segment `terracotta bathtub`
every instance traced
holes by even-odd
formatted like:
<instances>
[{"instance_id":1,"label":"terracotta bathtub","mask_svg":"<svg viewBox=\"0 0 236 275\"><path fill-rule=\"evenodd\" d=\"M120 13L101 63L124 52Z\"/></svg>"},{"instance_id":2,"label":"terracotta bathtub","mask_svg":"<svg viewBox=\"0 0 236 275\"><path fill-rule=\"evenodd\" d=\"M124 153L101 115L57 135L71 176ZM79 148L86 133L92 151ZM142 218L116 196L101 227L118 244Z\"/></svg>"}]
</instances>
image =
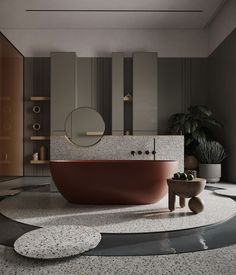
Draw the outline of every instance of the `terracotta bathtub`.
<instances>
[{"instance_id":1,"label":"terracotta bathtub","mask_svg":"<svg viewBox=\"0 0 236 275\"><path fill-rule=\"evenodd\" d=\"M73 161L61 160L50 161L50 168L53 180L56 186L65 199L72 203L81 204L148 204L156 202L163 198L167 192L167 178L172 177L173 173L178 171L178 161L163 161L141 160L77 160Z\"/></svg>"}]
</instances>

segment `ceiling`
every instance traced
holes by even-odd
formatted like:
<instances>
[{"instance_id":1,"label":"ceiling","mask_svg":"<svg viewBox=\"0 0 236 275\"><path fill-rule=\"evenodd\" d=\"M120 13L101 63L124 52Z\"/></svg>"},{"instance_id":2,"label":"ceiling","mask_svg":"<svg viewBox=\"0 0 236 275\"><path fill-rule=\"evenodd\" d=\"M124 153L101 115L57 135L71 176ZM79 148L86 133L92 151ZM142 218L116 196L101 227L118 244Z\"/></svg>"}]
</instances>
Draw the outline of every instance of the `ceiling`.
<instances>
[{"instance_id":1,"label":"ceiling","mask_svg":"<svg viewBox=\"0 0 236 275\"><path fill-rule=\"evenodd\" d=\"M63 29L86 28L117 28L121 29L125 28L152 29L202 29L209 23L223 5L226 0L0 0L0 29Z\"/></svg>"}]
</instances>

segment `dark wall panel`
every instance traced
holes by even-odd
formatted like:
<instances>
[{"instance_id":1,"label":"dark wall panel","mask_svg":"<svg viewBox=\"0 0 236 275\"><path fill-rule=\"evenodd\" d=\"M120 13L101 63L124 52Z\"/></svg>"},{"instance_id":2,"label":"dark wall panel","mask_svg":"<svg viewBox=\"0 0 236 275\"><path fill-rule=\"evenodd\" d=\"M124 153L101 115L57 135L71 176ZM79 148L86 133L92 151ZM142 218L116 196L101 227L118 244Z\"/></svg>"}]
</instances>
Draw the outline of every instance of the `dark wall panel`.
<instances>
[{"instance_id":1,"label":"dark wall panel","mask_svg":"<svg viewBox=\"0 0 236 275\"><path fill-rule=\"evenodd\" d=\"M168 120L171 115L178 112L185 112L189 106L198 104L205 105L207 104L208 78L207 71L207 58L159 58L158 63L158 134L167 134L168 124Z\"/></svg>"},{"instance_id":2,"label":"dark wall panel","mask_svg":"<svg viewBox=\"0 0 236 275\"><path fill-rule=\"evenodd\" d=\"M219 120L224 124L224 128L222 138L223 143L228 151L229 156L225 162L223 174L224 174L226 180L236 182L236 169L235 171L236 162L236 111L235 113L236 107L236 28L223 42L212 54L209 58L210 80L210 85L209 104L213 110Z\"/></svg>"},{"instance_id":3,"label":"dark wall panel","mask_svg":"<svg viewBox=\"0 0 236 275\"><path fill-rule=\"evenodd\" d=\"M32 101L29 99L33 96L41 96L50 97L50 58L33 58L25 58L24 70L24 176L49 176L50 174L48 165L36 165L30 164L30 161L34 152L38 152L41 145L46 146L47 150L47 158L50 154L49 151L50 141L32 141L29 137L36 135L41 135L50 136L50 101ZM35 132L32 127L32 125L37 122L40 122L41 128L39 132ZM40 114L34 114L32 108L36 105L40 106L41 110Z\"/></svg>"}]
</instances>

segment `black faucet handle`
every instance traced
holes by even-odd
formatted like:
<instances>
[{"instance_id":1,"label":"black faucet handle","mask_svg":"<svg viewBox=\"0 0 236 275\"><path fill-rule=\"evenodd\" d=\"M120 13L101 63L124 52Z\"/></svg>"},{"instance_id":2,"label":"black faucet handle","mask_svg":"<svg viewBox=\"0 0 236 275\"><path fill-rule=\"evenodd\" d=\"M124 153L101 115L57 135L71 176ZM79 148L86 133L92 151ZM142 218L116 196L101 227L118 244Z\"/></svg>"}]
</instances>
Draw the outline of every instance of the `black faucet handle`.
<instances>
[{"instance_id":1,"label":"black faucet handle","mask_svg":"<svg viewBox=\"0 0 236 275\"><path fill-rule=\"evenodd\" d=\"M156 151L152 151L152 154L155 155L156 153Z\"/></svg>"},{"instance_id":2,"label":"black faucet handle","mask_svg":"<svg viewBox=\"0 0 236 275\"><path fill-rule=\"evenodd\" d=\"M131 153L132 157L133 156L135 155L135 151L132 150Z\"/></svg>"},{"instance_id":3,"label":"black faucet handle","mask_svg":"<svg viewBox=\"0 0 236 275\"><path fill-rule=\"evenodd\" d=\"M138 155L141 155L142 153L143 152L139 150L138 153Z\"/></svg>"},{"instance_id":4,"label":"black faucet handle","mask_svg":"<svg viewBox=\"0 0 236 275\"><path fill-rule=\"evenodd\" d=\"M146 155L149 155L150 152L147 150L145 152Z\"/></svg>"}]
</instances>

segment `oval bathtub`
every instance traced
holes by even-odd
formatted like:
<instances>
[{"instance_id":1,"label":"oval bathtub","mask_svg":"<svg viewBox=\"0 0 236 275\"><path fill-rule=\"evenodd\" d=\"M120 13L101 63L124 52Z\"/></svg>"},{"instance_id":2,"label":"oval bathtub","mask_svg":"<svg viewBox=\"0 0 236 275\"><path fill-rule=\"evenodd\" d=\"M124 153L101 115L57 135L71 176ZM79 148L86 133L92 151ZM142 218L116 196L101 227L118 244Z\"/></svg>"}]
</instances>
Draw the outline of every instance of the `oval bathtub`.
<instances>
[{"instance_id":1,"label":"oval bathtub","mask_svg":"<svg viewBox=\"0 0 236 275\"><path fill-rule=\"evenodd\" d=\"M165 196L168 188L166 179L172 177L173 173L178 172L178 161L161 160L157 161L151 160L56 160L50 162L51 175L56 186L65 199L72 203L81 204L148 204L157 202Z\"/></svg>"}]
</instances>

